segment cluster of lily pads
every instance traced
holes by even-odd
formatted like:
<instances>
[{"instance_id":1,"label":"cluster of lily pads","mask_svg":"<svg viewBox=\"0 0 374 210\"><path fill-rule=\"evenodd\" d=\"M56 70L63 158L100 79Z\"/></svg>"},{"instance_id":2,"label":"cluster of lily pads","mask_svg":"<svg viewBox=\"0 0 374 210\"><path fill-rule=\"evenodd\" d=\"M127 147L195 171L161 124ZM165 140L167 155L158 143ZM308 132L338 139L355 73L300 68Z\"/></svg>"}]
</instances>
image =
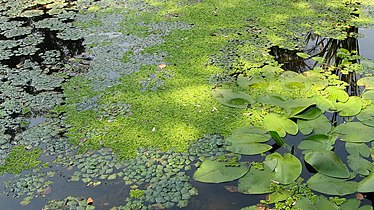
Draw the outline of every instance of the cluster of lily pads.
<instances>
[{"instance_id":1,"label":"cluster of lily pads","mask_svg":"<svg viewBox=\"0 0 374 210\"><path fill-rule=\"evenodd\" d=\"M261 194L274 192L273 184L288 185L295 182L300 176L303 169L301 159L317 171L306 183L309 188L318 192L326 194L343 196L357 192L366 193L373 192L374 173L373 154L373 143L369 144L374 139L372 111L372 101L373 77L364 77L357 81L357 85L365 87L363 96L349 96L344 89L345 83L333 84L328 80L331 75L330 70L319 68L300 74L282 70L281 68L267 65L261 68L254 69L238 76L234 89L218 88L213 90L214 97L223 105L235 108L247 108L252 105L257 104L267 105L268 111L263 115L262 127L244 127L238 128L229 136L225 140L230 144L225 148L230 152L241 155L251 155L262 154L273 149L275 145L269 145L271 139L279 146L284 147L287 151L283 155L273 151L267 154L263 162L250 165L240 161L235 167L227 166L226 161L216 160L205 160L193 176L198 181L213 183L218 183L239 179L238 187L240 192L247 194ZM290 208L310 209L314 205L322 205L317 200L312 201L305 198L301 200L295 200ZM346 117L348 121L334 127L324 113L336 113L341 117ZM296 142L290 141L286 142L281 138L287 135L295 135L299 133L310 136ZM338 142L343 142L348 153L347 157L339 157L339 152L333 150ZM277 197L273 202L281 202L291 196L287 191L269 195ZM302 151L302 157L296 157L293 153L294 146ZM357 209L356 202L347 201L351 204L341 204ZM330 203L327 205L337 208L335 204Z\"/></svg>"}]
</instances>

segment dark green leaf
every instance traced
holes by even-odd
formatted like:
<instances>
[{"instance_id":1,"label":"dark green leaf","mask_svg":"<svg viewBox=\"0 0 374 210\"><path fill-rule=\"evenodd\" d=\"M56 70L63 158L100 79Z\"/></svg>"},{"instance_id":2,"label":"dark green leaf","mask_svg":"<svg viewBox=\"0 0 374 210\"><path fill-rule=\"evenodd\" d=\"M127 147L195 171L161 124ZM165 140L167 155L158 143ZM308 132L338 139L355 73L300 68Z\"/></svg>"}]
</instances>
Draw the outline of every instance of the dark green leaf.
<instances>
[{"instance_id":1,"label":"dark green leaf","mask_svg":"<svg viewBox=\"0 0 374 210\"><path fill-rule=\"evenodd\" d=\"M357 187L358 183L353 181L348 181L344 179L335 178L323 175L323 174L318 173L313 176L307 181L308 186L313 190L326 194L335 195L347 195L356 192Z\"/></svg>"},{"instance_id":2,"label":"dark green leaf","mask_svg":"<svg viewBox=\"0 0 374 210\"><path fill-rule=\"evenodd\" d=\"M342 178L346 178L350 177L350 173L348 169L344 164L339 158L335 152L329 151L314 151L306 154L304 160L309 164L316 170L322 174L333 177Z\"/></svg>"},{"instance_id":3,"label":"dark green leaf","mask_svg":"<svg viewBox=\"0 0 374 210\"><path fill-rule=\"evenodd\" d=\"M272 180L274 179L274 175L271 171L266 165L264 170L261 170L254 168L256 167L251 167L248 173L243 177L239 179L238 188L239 186L239 191L245 194L261 194L268 193L272 192L271 187Z\"/></svg>"},{"instance_id":4,"label":"dark green leaf","mask_svg":"<svg viewBox=\"0 0 374 210\"><path fill-rule=\"evenodd\" d=\"M208 183L219 183L231 181L239 178L246 174L248 170L248 168L242 165L238 167L227 167L224 162L215 161L209 160L205 160L197 170L194 175L193 177L196 181Z\"/></svg>"}]
</instances>

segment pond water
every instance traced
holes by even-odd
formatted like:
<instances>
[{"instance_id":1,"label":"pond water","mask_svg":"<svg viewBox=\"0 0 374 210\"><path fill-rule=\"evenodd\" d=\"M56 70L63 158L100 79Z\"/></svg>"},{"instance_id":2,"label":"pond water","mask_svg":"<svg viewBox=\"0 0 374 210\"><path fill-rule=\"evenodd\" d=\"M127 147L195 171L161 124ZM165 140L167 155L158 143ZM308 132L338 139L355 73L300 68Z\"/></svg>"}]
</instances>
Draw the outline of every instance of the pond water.
<instances>
[{"instance_id":1,"label":"pond water","mask_svg":"<svg viewBox=\"0 0 374 210\"><path fill-rule=\"evenodd\" d=\"M0 206L2 210L25 209L41 209L47 201L55 199L61 199L70 196L75 196L84 198L93 197L96 209L108 209L113 206L118 206L123 205L125 199L128 195L129 187L123 184L122 180L118 178L110 181L103 181L103 183L95 187L88 187L84 182L70 182L69 178L75 170L69 170L65 167L55 166L49 166L48 171L53 171L57 174L49 180L54 183L37 197L32 200L31 203L25 206L20 205L21 198L11 198L15 194L6 195L0 194ZM214 210L239 209L246 206L256 204L260 199L265 199L265 195L246 195L236 192L228 192L232 190L236 191L234 186L237 186L237 182L232 182L221 184L206 184L197 182L192 180L191 184L198 189L199 195L191 198L188 206L182 209L201 209ZM358 40L359 46L359 51L361 55L367 58L374 59L373 49L374 45L374 29L359 30L365 37ZM34 116L27 120L30 127L36 126L43 123L48 119L43 116ZM290 145L306 136L300 135L289 136L285 139ZM0 183L14 178L12 175L5 175L0 178ZM342 145L337 145L335 150L339 153L346 152ZM304 167L303 177L311 176ZM244 161L255 161L253 158L247 157ZM53 159L53 156L46 156L43 160ZM301 155L299 150L295 149L295 155ZM9 189L5 190L1 184L0 191L9 191ZM370 204L370 200L366 199L363 203ZM192 176L193 170L187 173ZM281 152L285 149L280 148ZM340 117L338 120L343 121ZM172 209L180 209L176 207ZM333 116L328 117L333 119Z\"/></svg>"},{"instance_id":2,"label":"pond water","mask_svg":"<svg viewBox=\"0 0 374 210\"><path fill-rule=\"evenodd\" d=\"M73 196L84 199L93 198L96 209L109 209L114 206L121 206L126 202L125 198L129 196L130 185L124 185L123 179L116 176L110 180L102 179L100 184L93 187L93 182L71 181L78 170L72 167L75 163L65 165L61 164L47 165L35 171L26 170L19 176L6 174L0 177L0 193L0 206L0 210L29 209L42 209L49 200L61 200L69 196ZM10 114L16 125L5 132L10 142L18 138L28 143L27 138L44 138L48 133L48 138L39 145L44 149L48 150L51 154L42 154L42 162L51 162L61 154L51 152L51 147L56 151L66 149L70 151L66 155L74 155L77 148L68 146L68 142L64 135L65 130L63 126L53 121L54 117L60 120L61 116L52 116L45 114L49 107L41 108L39 112L22 114L22 110L17 110ZM197 210L195 209L218 210L237 209L256 204L261 200L266 198L266 195L246 195L236 192L237 181L220 184L208 184L197 182L191 179L189 182L200 194L190 198L188 206L182 209ZM47 63L41 53L48 51L56 54L50 58L68 60L69 65L89 65L92 59L91 55L84 55L83 40L67 41L57 38L57 32L50 31L45 29L34 30L34 36L42 36L44 41L35 45L41 48L34 54L27 57L33 62L39 63L47 72L42 72L48 75L58 72L57 67L61 67L59 62L55 67L55 62ZM318 53L323 57L337 49L353 43L353 48L359 52L364 58L374 59L374 29L358 29L364 36L364 38L349 40L349 44L330 39L324 39L311 34L308 38L308 48L306 53L313 55ZM318 64L312 60L301 60L295 52L273 47L272 52L279 62L284 64L285 69L301 72L309 70ZM21 86L26 94L33 96L31 100L39 102L37 96L41 94L55 93L60 96L53 98L53 104L64 104L61 85L65 80L59 81L42 81L38 89L27 82ZM25 56L15 55L9 59L5 59L0 63L14 69L21 68L25 60ZM37 192L30 190L30 192L18 192L18 188L29 188L31 184L39 181L42 186L47 182L51 182ZM21 136L17 136L27 130L31 130L39 126L45 128L44 132ZM109 80L118 80L122 75L115 71L105 73L105 78ZM96 108L97 98L93 97L89 102L83 104L82 109ZM289 136L285 139L288 145L305 137L301 134L294 136ZM38 194L26 205L19 204L27 195L34 196ZM102 162L109 166L117 157L106 154L109 159ZM26 27L33 24L26 18L14 20L22 22ZM108 174L123 173L121 166L112 172L101 174L107 177ZM260 161L261 157L244 157L244 161ZM347 153L342 145L336 145L337 153ZM68 79L81 72L68 72L64 79ZM303 177L309 177L310 174L304 164ZM43 86L44 83L58 83L51 88ZM196 169L192 167L186 174L191 177ZM295 148L295 154L301 157L301 151ZM120 47L129 47L130 43L124 42ZM10 40L11 39L0 35L0 40ZM351 95L360 93L350 88ZM109 38L116 38L117 34L109 34ZM337 118L338 123L342 123L344 118ZM364 204L370 204L371 200L365 199ZM78 62L75 60L84 60L83 64ZM279 152L285 152L284 148L280 148ZM80 161L87 161L88 159L81 158ZM22 34L16 38L24 38ZM21 178L24 182L16 182ZM119 107L125 110L127 107ZM179 209L177 206L171 209ZM71 21L68 18L65 22ZM329 63L334 62L334 58ZM333 115L328 118L333 119ZM17 77L18 72L14 73ZM30 177L31 181L26 179Z\"/></svg>"}]
</instances>

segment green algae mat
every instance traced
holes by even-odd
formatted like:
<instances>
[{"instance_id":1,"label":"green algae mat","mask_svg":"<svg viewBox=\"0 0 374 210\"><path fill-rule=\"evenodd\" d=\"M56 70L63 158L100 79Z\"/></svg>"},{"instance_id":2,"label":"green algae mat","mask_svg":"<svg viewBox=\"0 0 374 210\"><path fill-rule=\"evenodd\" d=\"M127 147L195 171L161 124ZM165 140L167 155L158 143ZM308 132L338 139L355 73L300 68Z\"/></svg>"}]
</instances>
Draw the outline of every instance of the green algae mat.
<instances>
[{"instance_id":1,"label":"green algae mat","mask_svg":"<svg viewBox=\"0 0 374 210\"><path fill-rule=\"evenodd\" d=\"M0 174L14 174L15 179L4 180L4 193L23 198L21 205L32 205L33 197L50 195L57 166L74 172L68 174L68 182L83 182L86 187L96 187L105 181L122 180L128 192L122 204L112 209L158 209L187 206L191 197L199 195L191 180L191 168L196 181L207 183L222 183L238 179L238 186L230 190L247 194L271 194L256 207L253 202L240 206L253 205L244 209L274 208L279 209L373 209L349 197L336 197L330 199L317 193L339 196L358 194L363 196L374 191L373 138L373 91L374 87L373 62L360 56L355 42L360 36L356 28L373 27L374 1L270 0L234 0L210 1L188 0L154 1L148 0L54 1L50 0L16 1L0 0L0 124ZM91 200L71 196L49 201L42 209L95 209ZM279 56L278 51L310 68L306 71L293 71ZM296 143L287 138L297 135L302 136ZM306 165L315 171L305 176ZM242 157L250 158L255 157L256 161L243 161ZM337 151L337 146L348 151L342 154Z\"/></svg>"}]
</instances>

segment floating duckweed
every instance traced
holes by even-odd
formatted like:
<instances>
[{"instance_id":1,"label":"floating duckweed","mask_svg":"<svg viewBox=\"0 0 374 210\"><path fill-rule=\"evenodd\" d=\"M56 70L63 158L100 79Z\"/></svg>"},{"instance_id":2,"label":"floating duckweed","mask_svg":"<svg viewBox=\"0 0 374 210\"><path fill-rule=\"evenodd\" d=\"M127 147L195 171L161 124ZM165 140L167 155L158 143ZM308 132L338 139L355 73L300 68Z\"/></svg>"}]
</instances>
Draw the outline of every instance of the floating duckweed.
<instances>
[{"instance_id":1,"label":"floating duckweed","mask_svg":"<svg viewBox=\"0 0 374 210\"><path fill-rule=\"evenodd\" d=\"M42 149L39 148L30 150L26 149L25 147L21 145L22 146L14 146L8 155L5 159L3 164L1 165L0 166L0 175L4 174L5 173L18 174L25 170L27 170L35 167L41 163L42 162L38 159L42 153Z\"/></svg>"}]
</instances>

